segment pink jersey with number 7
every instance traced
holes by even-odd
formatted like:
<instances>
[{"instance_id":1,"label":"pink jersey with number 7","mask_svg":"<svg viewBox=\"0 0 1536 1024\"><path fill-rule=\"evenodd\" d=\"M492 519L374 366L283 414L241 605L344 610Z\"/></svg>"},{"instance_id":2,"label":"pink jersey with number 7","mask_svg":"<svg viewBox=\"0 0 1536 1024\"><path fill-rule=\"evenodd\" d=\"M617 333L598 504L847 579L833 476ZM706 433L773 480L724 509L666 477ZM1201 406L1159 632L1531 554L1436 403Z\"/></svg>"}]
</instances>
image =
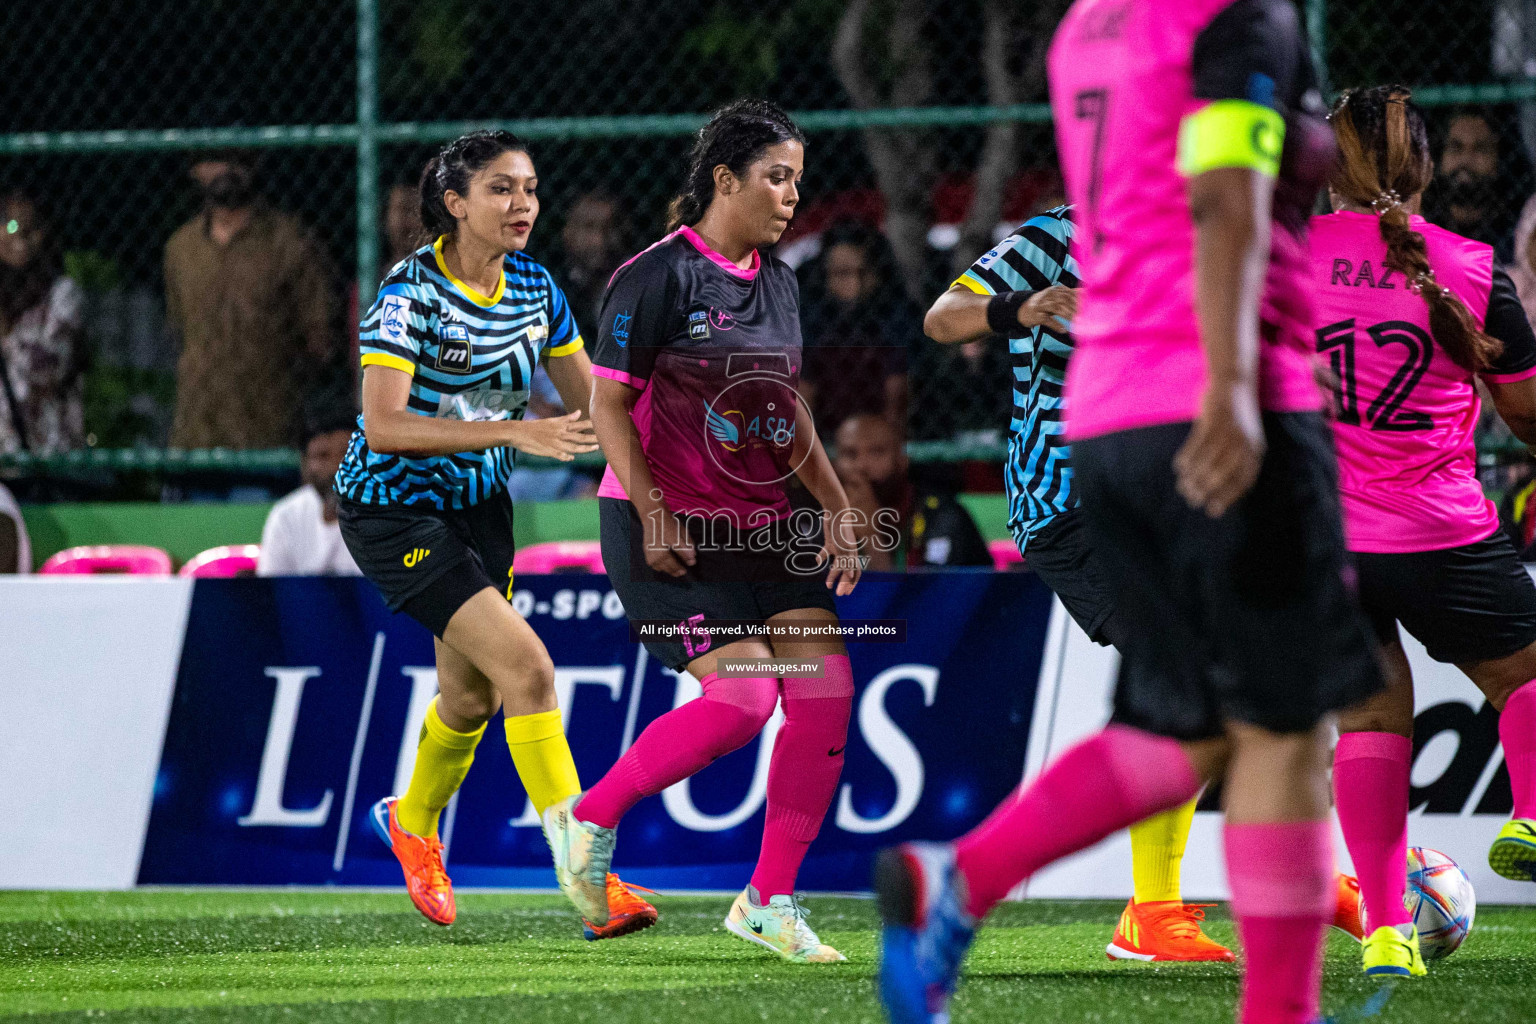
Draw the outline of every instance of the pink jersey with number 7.
<instances>
[{"instance_id":1,"label":"pink jersey with number 7","mask_svg":"<svg viewBox=\"0 0 1536 1024\"><path fill-rule=\"evenodd\" d=\"M1304 92L1316 92L1300 26L1279 5L1252 4L1264 18L1221 19L1234 0L1077 0L1058 29L1049 55L1049 78L1061 166L1078 225L1071 247L1083 269L1081 309L1073 325L1078 345L1067 375L1068 434L1075 438L1196 418L1206 375L1195 310L1195 233L1187 193L1188 181L1175 166L1181 120L1219 98L1248 100L1280 110L1296 109ZM1303 216L1275 223L1261 315L1260 400L1271 411L1317 411L1323 399L1311 371L1312 308L1306 285L1309 268Z\"/></svg>"}]
</instances>

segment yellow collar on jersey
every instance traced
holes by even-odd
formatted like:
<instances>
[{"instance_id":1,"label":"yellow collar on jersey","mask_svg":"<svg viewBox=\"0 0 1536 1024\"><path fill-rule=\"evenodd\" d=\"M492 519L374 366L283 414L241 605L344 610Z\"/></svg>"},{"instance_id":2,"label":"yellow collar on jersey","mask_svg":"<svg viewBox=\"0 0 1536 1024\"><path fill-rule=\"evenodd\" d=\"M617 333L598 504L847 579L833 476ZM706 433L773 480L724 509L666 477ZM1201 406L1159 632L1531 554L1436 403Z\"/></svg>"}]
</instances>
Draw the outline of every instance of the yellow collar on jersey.
<instances>
[{"instance_id":1,"label":"yellow collar on jersey","mask_svg":"<svg viewBox=\"0 0 1536 1024\"><path fill-rule=\"evenodd\" d=\"M488 308L496 306L501 300L504 294L506 277L504 268L498 279L494 294L490 296L483 295L455 276L448 267L443 255L443 246L447 236L443 235L438 237L433 246L437 267L442 274L471 301L482 307Z\"/></svg>"}]
</instances>

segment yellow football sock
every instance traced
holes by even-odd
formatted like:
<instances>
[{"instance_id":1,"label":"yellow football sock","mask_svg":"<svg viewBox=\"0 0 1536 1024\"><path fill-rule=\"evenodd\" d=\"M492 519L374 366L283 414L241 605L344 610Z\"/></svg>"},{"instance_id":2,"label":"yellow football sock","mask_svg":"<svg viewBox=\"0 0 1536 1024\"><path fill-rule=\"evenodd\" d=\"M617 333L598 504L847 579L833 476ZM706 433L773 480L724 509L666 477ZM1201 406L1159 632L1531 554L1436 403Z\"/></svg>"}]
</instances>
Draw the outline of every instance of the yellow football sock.
<instances>
[{"instance_id":1,"label":"yellow football sock","mask_svg":"<svg viewBox=\"0 0 1536 1024\"><path fill-rule=\"evenodd\" d=\"M1130 827L1133 865L1134 899L1139 903L1181 900L1181 865L1192 824L1197 798L1179 807L1161 813Z\"/></svg>"},{"instance_id":2,"label":"yellow football sock","mask_svg":"<svg viewBox=\"0 0 1536 1024\"><path fill-rule=\"evenodd\" d=\"M516 770L536 810L541 814L549 806L581 792L581 785L564 732L560 710L556 709L545 712L506 718L505 723L508 744Z\"/></svg>"},{"instance_id":3,"label":"yellow football sock","mask_svg":"<svg viewBox=\"0 0 1536 1024\"><path fill-rule=\"evenodd\" d=\"M426 837L436 836L439 815L462 783L473 761L475 749L486 730L484 724L472 732L460 733L447 726L439 716L435 697L427 710L419 740L416 758L407 792L400 797L395 808L400 827L413 834Z\"/></svg>"}]
</instances>

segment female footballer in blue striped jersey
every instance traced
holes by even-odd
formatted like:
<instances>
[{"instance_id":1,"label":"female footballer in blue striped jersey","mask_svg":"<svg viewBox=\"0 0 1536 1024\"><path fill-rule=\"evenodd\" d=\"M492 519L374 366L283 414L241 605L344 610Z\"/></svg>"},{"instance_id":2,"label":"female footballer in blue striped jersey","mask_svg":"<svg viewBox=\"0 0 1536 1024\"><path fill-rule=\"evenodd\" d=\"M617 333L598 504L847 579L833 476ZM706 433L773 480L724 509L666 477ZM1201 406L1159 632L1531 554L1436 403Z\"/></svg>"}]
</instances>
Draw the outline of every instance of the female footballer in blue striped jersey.
<instances>
[{"instance_id":1,"label":"female footballer in blue striped jersey","mask_svg":"<svg viewBox=\"0 0 1536 1024\"><path fill-rule=\"evenodd\" d=\"M1005 474L1011 533L1033 572L1055 592L1070 615L1093 641L1106 646L1118 641L1120 625L1102 558L1087 540L1072 482L1070 447L1065 438L1063 385L1074 342L1066 326L1077 312L1078 263L1068 247L1074 233L1070 207L1059 206L1030 219L972 265L935 302L924 319L925 333L940 343L964 343L996 333L1007 339L1014 375L1013 406ZM1231 961L1233 953L1207 937L1199 925L1204 913L1181 902L1181 865L1196 805L1194 800L1130 828L1134 890L1106 952L1111 959L1170 961Z\"/></svg>"},{"instance_id":2,"label":"female footballer in blue striped jersey","mask_svg":"<svg viewBox=\"0 0 1536 1024\"><path fill-rule=\"evenodd\" d=\"M556 703L551 658L529 624L510 606L513 553L512 507L505 489L514 449L567 460L598 447L588 419L590 364L565 297L542 266L522 253L539 211L536 170L523 142L507 131L479 131L455 140L427 165L421 181L422 220L438 238L391 269L361 327L362 415L337 478L342 534L353 557L393 610L405 612L434 632L439 693L427 711L408 792L376 803L371 821L401 862L412 901L431 921L449 925L457 913L436 830L440 813L464 780L489 718L501 707L513 764L538 811L581 790ZM654 923L656 911L610 876L612 910L607 924L586 929L588 939L623 934ZM555 419L524 421L530 383L541 358L571 414Z\"/></svg>"}]
</instances>

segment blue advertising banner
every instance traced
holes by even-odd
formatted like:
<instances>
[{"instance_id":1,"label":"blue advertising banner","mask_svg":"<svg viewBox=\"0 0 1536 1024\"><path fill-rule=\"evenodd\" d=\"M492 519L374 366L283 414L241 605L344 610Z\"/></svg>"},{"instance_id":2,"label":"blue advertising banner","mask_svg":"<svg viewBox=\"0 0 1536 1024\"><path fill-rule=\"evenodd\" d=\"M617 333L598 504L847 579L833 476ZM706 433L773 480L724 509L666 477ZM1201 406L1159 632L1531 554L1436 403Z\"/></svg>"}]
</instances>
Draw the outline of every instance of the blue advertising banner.
<instances>
[{"instance_id":1,"label":"blue advertising banner","mask_svg":"<svg viewBox=\"0 0 1536 1024\"><path fill-rule=\"evenodd\" d=\"M371 803L402 789L410 775L419 723L437 686L431 635L411 619L389 613L370 584L358 578L200 580L196 582L138 879L141 884L400 884L400 869L365 820ZM977 823L1022 776L1051 601L1050 592L1031 574L951 571L907 576L870 576L837 606L844 618L905 620L906 642L849 644L857 691L843 777L836 801L802 871L801 889L862 890L876 849L906 838L950 838ZM650 721L699 693L697 682L663 668L632 640L620 602L602 575L519 577L514 603L546 643L556 667L556 687L578 770L587 784L599 777ZM750 875L762 832L767 767L778 716L758 740L632 810L620 828L615 866L630 882L667 889L739 889ZM512 767L499 718L488 728L471 772L440 825L451 875L459 886L551 887L555 884L540 826Z\"/></svg>"}]
</instances>

